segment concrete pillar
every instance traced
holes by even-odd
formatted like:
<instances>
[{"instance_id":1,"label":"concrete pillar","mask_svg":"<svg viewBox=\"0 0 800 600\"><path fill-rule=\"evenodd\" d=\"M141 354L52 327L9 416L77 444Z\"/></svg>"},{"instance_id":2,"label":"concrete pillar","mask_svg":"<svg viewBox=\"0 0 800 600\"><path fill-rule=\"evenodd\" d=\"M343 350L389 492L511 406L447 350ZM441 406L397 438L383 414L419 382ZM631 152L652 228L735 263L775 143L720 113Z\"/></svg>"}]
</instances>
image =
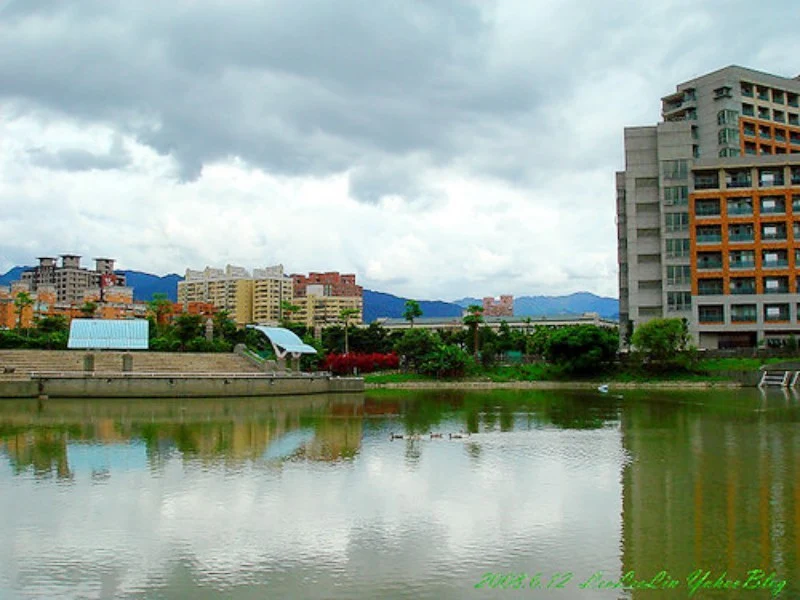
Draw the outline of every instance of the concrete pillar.
<instances>
[{"instance_id":1,"label":"concrete pillar","mask_svg":"<svg viewBox=\"0 0 800 600\"><path fill-rule=\"evenodd\" d=\"M133 356L128 353L122 355L122 372L133 372Z\"/></svg>"},{"instance_id":2,"label":"concrete pillar","mask_svg":"<svg viewBox=\"0 0 800 600\"><path fill-rule=\"evenodd\" d=\"M286 359L284 358L278 358L277 361L277 371L280 372L284 372L286 369Z\"/></svg>"},{"instance_id":3,"label":"concrete pillar","mask_svg":"<svg viewBox=\"0 0 800 600\"><path fill-rule=\"evenodd\" d=\"M300 370L300 358L298 357L292 357L291 362L291 369L294 371L299 372Z\"/></svg>"},{"instance_id":4,"label":"concrete pillar","mask_svg":"<svg viewBox=\"0 0 800 600\"><path fill-rule=\"evenodd\" d=\"M95 362L95 358L94 354L89 353L84 356L83 364L84 366L84 371L88 372L92 372L96 369L94 368Z\"/></svg>"}]
</instances>

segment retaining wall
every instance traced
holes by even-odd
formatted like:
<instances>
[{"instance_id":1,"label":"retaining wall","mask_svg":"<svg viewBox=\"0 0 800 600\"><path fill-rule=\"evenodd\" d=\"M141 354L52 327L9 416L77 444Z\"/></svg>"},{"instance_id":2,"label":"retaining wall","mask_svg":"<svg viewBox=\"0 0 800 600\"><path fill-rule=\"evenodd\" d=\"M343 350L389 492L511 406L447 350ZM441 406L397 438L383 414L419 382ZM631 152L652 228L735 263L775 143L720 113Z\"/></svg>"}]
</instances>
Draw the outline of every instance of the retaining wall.
<instances>
[{"instance_id":1,"label":"retaining wall","mask_svg":"<svg viewBox=\"0 0 800 600\"><path fill-rule=\"evenodd\" d=\"M364 382L362 378L314 377L260 377L240 378L183 376L179 377L138 377L134 375L122 377L37 378L32 380L0 381L0 398L33 398L43 395L54 397L150 398L275 396L364 392Z\"/></svg>"}]
</instances>

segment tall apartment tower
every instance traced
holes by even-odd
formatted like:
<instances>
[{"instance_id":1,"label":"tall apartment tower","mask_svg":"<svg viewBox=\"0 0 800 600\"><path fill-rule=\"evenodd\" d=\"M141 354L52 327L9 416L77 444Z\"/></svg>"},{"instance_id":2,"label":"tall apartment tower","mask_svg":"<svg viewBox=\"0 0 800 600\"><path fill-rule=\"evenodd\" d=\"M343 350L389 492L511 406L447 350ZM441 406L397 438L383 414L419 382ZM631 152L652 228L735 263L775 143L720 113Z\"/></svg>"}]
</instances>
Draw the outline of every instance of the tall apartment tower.
<instances>
[{"instance_id":1,"label":"tall apartment tower","mask_svg":"<svg viewBox=\"0 0 800 600\"><path fill-rule=\"evenodd\" d=\"M784 78L733 65L678 85L677 91L662 98L662 121L654 126L625 128L625 171L616 173L620 315L620 332L624 342L635 327L657 317L680 317L688 320L693 339L702 348L753 347L761 343L780 344L792 336L800 336L797 297L800 257L800 78Z\"/></svg>"},{"instance_id":2,"label":"tall apartment tower","mask_svg":"<svg viewBox=\"0 0 800 600\"><path fill-rule=\"evenodd\" d=\"M114 259L104 258L96 258L94 271L80 266L81 256L65 254L61 256L61 266L57 265L56 258L50 257L39 257L39 265L22 273L21 280L29 285L31 291L36 292L40 286L54 286L57 294L57 301L70 303L83 302L85 290L99 288L101 284L101 276L106 275L115 275L115 285L124 287L126 282L124 273L114 274Z\"/></svg>"}]
</instances>

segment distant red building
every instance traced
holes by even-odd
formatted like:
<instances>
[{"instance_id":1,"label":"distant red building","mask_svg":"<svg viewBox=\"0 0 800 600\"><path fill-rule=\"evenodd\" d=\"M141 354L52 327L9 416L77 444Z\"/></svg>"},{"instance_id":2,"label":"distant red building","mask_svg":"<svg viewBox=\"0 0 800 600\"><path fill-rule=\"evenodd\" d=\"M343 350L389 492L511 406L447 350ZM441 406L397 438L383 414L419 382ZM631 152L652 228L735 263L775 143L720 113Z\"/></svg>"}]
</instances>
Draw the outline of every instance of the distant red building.
<instances>
[{"instance_id":1,"label":"distant red building","mask_svg":"<svg viewBox=\"0 0 800 600\"><path fill-rule=\"evenodd\" d=\"M341 274L338 272L327 272L323 273L311 272L308 276L297 274L292 274L293 286L293 297L297 298L306 297L307 293L307 288L309 285L318 286L322 286L321 294L317 294L322 296L355 297L362 297L363 293L363 287L356 285L355 278L355 274Z\"/></svg>"},{"instance_id":2,"label":"distant red building","mask_svg":"<svg viewBox=\"0 0 800 600\"><path fill-rule=\"evenodd\" d=\"M492 297L484 297L482 301L483 307L483 315L501 317L505 316L510 317L514 315L514 299L513 295L501 295L498 301Z\"/></svg>"}]
</instances>

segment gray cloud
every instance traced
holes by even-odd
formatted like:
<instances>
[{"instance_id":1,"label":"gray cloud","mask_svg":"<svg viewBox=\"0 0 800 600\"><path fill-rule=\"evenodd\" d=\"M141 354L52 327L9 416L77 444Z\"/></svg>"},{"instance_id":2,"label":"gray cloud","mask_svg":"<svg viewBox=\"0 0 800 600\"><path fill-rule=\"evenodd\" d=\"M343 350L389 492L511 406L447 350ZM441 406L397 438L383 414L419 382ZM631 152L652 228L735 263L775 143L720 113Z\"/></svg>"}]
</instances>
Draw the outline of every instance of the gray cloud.
<instances>
[{"instance_id":1,"label":"gray cloud","mask_svg":"<svg viewBox=\"0 0 800 600\"><path fill-rule=\"evenodd\" d=\"M71 148L55 151L49 151L43 148L36 148L28 151L30 161L35 165L56 170L74 171L105 170L121 169L129 165L131 161L130 153L126 149L120 136L115 136L110 149L105 153L95 153L81 148Z\"/></svg>"}]
</instances>

